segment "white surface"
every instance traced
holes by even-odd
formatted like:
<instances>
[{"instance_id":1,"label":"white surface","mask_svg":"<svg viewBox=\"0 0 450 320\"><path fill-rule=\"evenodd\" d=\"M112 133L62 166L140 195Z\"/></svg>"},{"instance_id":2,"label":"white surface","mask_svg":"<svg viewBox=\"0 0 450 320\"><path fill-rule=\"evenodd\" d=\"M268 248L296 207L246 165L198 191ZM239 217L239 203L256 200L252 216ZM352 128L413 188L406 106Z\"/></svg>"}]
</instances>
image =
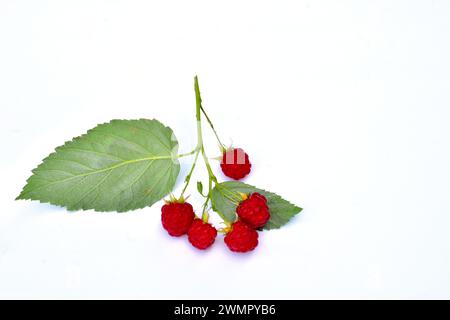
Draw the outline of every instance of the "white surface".
<instances>
[{"instance_id":1,"label":"white surface","mask_svg":"<svg viewBox=\"0 0 450 320\"><path fill-rule=\"evenodd\" d=\"M0 161L0 298L450 298L450 41L450 1L116 1L0 1L0 136L2 149ZM160 203L149 209L124 214L84 212L69 213L62 209L33 202L13 202L32 170L54 147L98 124L114 118L157 118L174 129L183 151L190 151L195 144L193 74L199 74L204 103L224 140L247 149L255 165L247 182L276 192L305 209L302 214L281 230L261 234L261 244L253 254L237 256L227 251L220 237L213 249L205 253L192 250L186 239L170 239L160 227ZM207 145L210 156L218 156L212 136ZM183 160L183 174L190 164Z\"/></svg>"}]
</instances>

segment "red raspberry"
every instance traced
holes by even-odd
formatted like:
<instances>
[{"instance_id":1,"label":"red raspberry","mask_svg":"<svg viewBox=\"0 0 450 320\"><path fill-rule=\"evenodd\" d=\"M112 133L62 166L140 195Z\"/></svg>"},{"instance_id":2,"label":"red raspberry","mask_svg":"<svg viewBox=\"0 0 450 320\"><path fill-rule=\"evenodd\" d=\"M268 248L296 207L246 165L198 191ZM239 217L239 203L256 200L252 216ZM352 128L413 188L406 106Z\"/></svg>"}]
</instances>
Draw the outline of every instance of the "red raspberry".
<instances>
[{"instance_id":1,"label":"red raspberry","mask_svg":"<svg viewBox=\"0 0 450 320\"><path fill-rule=\"evenodd\" d=\"M270 218L270 214L269 209L266 198L262 195L258 193L254 193L249 196L249 198L241 202L237 208L236 211L240 219L251 227L255 229L263 227L267 222Z\"/></svg>"},{"instance_id":2,"label":"red raspberry","mask_svg":"<svg viewBox=\"0 0 450 320\"><path fill-rule=\"evenodd\" d=\"M229 177L236 180L240 180L250 173L251 169L251 164L248 156L243 149L239 148L230 148L223 153L221 164L221 168L224 174Z\"/></svg>"},{"instance_id":3,"label":"red raspberry","mask_svg":"<svg viewBox=\"0 0 450 320\"><path fill-rule=\"evenodd\" d=\"M258 243L258 235L257 231L253 229L243 222L242 221L238 221L232 224L232 230L225 236L224 240L229 249L234 252L238 252L243 253L251 251L257 247Z\"/></svg>"},{"instance_id":4,"label":"red raspberry","mask_svg":"<svg viewBox=\"0 0 450 320\"><path fill-rule=\"evenodd\" d=\"M188 232L188 239L191 244L195 247L201 250L207 249L209 247L213 244L217 235L217 231L211 224L203 222L203 220L199 219L195 219L192 224Z\"/></svg>"},{"instance_id":5,"label":"red raspberry","mask_svg":"<svg viewBox=\"0 0 450 320\"><path fill-rule=\"evenodd\" d=\"M161 218L164 229L166 229L171 236L180 236L186 234L191 226L195 216L192 205L186 202L181 203L177 202L171 202L166 204L162 208L162 214Z\"/></svg>"}]
</instances>

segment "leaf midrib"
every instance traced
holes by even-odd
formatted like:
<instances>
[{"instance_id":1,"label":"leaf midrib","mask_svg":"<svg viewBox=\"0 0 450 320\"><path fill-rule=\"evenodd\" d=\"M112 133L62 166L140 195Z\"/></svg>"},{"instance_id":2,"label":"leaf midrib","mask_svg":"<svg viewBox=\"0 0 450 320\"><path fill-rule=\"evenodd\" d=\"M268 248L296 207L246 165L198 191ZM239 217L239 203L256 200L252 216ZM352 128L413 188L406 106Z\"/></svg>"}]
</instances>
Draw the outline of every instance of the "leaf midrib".
<instances>
[{"instance_id":1,"label":"leaf midrib","mask_svg":"<svg viewBox=\"0 0 450 320\"><path fill-rule=\"evenodd\" d=\"M162 160L171 159L174 157L170 156L151 156L153 157L148 157L136 159L128 160L121 162L109 167L101 169L91 171L69 177L61 180L53 181L50 183L43 185L42 185L32 191L45 187L48 187L55 184L62 183L75 179L80 178L91 175L105 172L119 168L126 165L147 161ZM26 194L30 192L31 191L24 193Z\"/></svg>"}]
</instances>

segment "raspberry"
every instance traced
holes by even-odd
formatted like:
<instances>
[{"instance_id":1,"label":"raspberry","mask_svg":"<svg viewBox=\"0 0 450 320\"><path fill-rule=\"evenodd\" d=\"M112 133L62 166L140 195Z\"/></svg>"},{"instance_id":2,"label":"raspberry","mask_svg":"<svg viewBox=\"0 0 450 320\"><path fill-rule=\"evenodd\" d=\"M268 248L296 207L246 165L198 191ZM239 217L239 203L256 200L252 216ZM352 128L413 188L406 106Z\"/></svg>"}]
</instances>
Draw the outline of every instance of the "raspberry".
<instances>
[{"instance_id":1,"label":"raspberry","mask_svg":"<svg viewBox=\"0 0 450 320\"><path fill-rule=\"evenodd\" d=\"M161 218L164 229L166 229L171 236L180 236L186 234L191 226L195 216L192 205L186 202L169 202L162 207L162 214Z\"/></svg>"},{"instance_id":2,"label":"raspberry","mask_svg":"<svg viewBox=\"0 0 450 320\"><path fill-rule=\"evenodd\" d=\"M270 218L270 214L266 198L262 195L258 193L254 193L249 196L249 198L241 202L237 208L236 211L240 219L251 227L255 229L263 227L267 222Z\"/></svg>"},{"instance_id":3,"label":"raspberry","mask_svg":"<svg viewBox=\"0 0 450 320\"><path fill-rule=\"evenodd\" d=\"M251 251L257 247L258 243L258 235L257 231L253 229L243 222L242 221L238 221L232 224L232 230L225 236L224 240L229 249L234 252L238 252L243 253Z\"/></svg>"},{"instance_id":4,"label":"raspberry","mask_svg":"<svg viewBox=\"0 0 450 320\"><path fill-rule=\"evenodd\" d=\"M201 250L207 249L209 247L213 244L217 235L217 231L211 224L203 222L201 219L195 219L192 224L188 232L188 239L191 244L195 247Z\"/></svg>"},{"instance_id":5,"label":"raspberry","mask_svg":"<svg viewBox=\"0 0 450 320\"><path fill-rule=\"evenodd\" d=\"M240 180L250 173L251 169L251 164L248 156L243 149L239 148L230 148L223 153L221 164L221 168L224 174L229 177L236 180Z\"/></svg>"}]
</instances>

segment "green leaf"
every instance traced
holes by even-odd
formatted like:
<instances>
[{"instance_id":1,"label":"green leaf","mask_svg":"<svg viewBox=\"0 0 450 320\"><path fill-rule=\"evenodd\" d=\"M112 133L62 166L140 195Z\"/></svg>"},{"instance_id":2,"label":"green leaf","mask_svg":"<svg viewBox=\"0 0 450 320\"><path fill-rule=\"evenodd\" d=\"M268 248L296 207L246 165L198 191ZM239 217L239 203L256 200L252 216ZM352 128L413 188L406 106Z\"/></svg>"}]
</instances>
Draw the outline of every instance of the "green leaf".
<instances>
[{"instance_id":1,"label":"green leaf","mask_svg":"<svg viewBox=\"0 0 450 320\"><path fill-rule=\"evenodd\" d=\"M267 199L271 217L264 229L268 230L273 229L278 229L284 225L294 216L300 212L303 208L296 206L285 200L276 194L236 181L228 181L216 185L212 192L211 199L213 210L222 214L228 221L232 222L236 220L236 208L239 202L242 201L242 193L249 194L257 192L265 196Z\"/></svg>"},{"instance_id":2,"label":"green leaf","mask_svg":"<svg viewBox=\"0 0 450 320\"><path fill-rule=\"evenodd\" d=\"M141 120L112 120L111 122L99 125L85 134L72 140L59 147L42 162L33 172L26 185L17 199L37 200L44 203L49 203L65 207L69 210L81 210L93 209L97 211L115 211L122 212L141 208L152 205L170 192L173 188L180 169L177 157L178 143L171 129L165 126L156 120L139 119Z\"/></svg>"}]
</instances>

